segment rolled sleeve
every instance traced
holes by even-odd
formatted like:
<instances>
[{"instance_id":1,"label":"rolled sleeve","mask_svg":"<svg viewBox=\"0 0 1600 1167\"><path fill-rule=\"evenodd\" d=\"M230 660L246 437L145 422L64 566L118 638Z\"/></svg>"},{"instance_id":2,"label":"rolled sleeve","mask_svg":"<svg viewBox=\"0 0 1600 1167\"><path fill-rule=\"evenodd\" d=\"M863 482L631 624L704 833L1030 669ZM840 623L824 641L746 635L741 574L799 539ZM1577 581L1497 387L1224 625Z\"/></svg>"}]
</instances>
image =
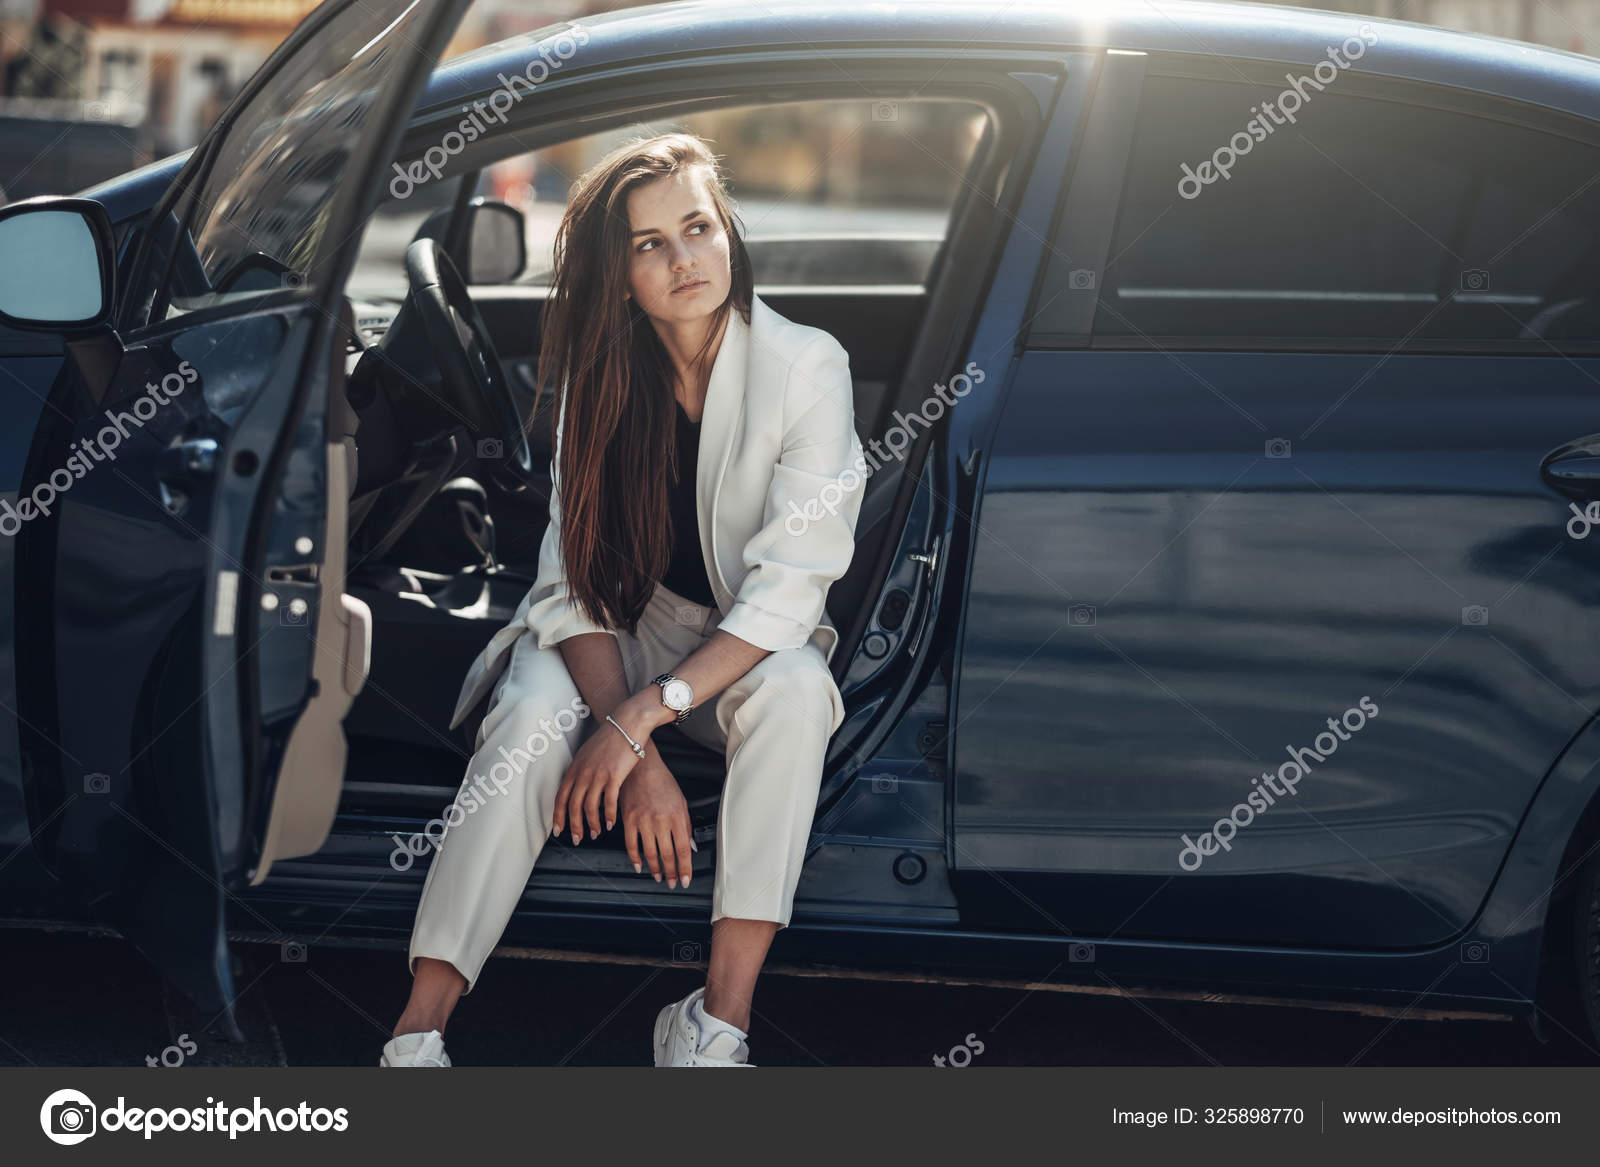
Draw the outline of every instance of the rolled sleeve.
<instances>
[{"instance_id":1,"label":"rolled sleeve","mask_svg":"<svg viewBox=\"0 0 1600 1167\"><path fill-rule=\"evenodd\" d=\"M823 617L828 588L847 571L855 550L855 530L868 468L854 425L854 396L847 351L830 335L823 334L806 347L794 363L784 395L785 425L781 452L764 503L762 525L741 552L746 572L733 604L719 627L759 647L774 651L806 644Z\"/></svg>"}]
</instances>

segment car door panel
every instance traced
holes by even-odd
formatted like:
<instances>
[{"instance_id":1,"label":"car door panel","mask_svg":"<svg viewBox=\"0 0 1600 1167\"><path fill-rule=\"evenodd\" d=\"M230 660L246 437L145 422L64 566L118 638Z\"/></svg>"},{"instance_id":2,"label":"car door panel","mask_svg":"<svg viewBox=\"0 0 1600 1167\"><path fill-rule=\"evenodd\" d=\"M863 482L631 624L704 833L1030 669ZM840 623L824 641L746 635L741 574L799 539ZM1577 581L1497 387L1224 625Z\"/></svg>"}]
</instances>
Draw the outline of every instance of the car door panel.
<instances>
[{"instance_id":1,"label":"car door panel","mask_svg":"<svg viewBox=\"0 0 1600 1167\"><path fill-rule=\"evenodd\" d=\"M1039 914L1016 909L1020 894L1081 935L1389 951L1441 944L1465 932L1484 905L1540 783L1600 703L1600 670L1591 639L1596 544L1567 527L1575 512L1541 472L1550 452L1596 430L1596 358L1561 346L1584 338L1581 314L1552 332L1544 304L1571 305L1561 272L1581 273L1589 208L1527 197L1515 185L1539 180L1564 192L1592 156L1528 113L1465 96L1353 80L1322 103L1316 148L1278 143L1195 202L1177 191L1169 156L1127 147L1134 127L1185 152L1203 137L1181 120L1252 65L1163 65L1161 100L1113 102L1115 126L1089 145L1065 200L1039 312L987 457L962 654L953 817L963 914L1002 926L1039 927ZM1323 230L1301 233L1301 253L1322 242L1323 265L1286 259L1252 200L1309 206ZM1520 164L1475 183L1452 181L1451 165L1476 166L1455 141L1501 134ZM1494 251L1497 230L1524 247L1500 269L1498 298L1462 256ZM1357 213L1362 173L1401 173L1411 176ZM1239 107L1233 93L1215 105L1224 121ZM1383 101L1384 123L1356 105ZM1537 235L1552 221L1571 243ZM1436 185L1462 205L1437 206ZM1447 225L1414 230L1428 212Z\"/></svg>"},{"instance_id":2,"label":"car door panel","mask_svg":"<svg viewBox=\"0 0 1600 1167\"><path fill-rule=\"evenodd\" d=\"M68 911L68 906L31 845L37 816L30 813L33 795L19 736L23 728L14 715L33 681L14 667L18 640L26 636L30 597L20 588L0 588L0 708L8 713L0 719L0 900L17 912ZM0 432L0 491L0 578L16 579L16 555L24 527L15 510L26 476L31 438L46 413L48 397L63 365L59 343L16 332L0 341L8 355L0 381L0 398L8 423ZM46 350L37 355L22 355L31 350Z\"/></svg>"},{"instance_id":3,"label":"car door panel","mask_svg":"<svg viewBox=\"0 0 1600 1167\"><path fill-rule=\"evenodd\" d=\"M1438 356L1394 356L1303 446L1280 458L1240 446L1235 414L1198 386L1214 384L1274 433L1300 434L1375 361L1357 354L1167 354L1032 352L1022 361L988 473L980 521L997 546L1028 549L1029 572L1000 555L980 555L974 571L966 648L977 695L992 694L963 724L956 835L973 866L1022 873L1083 933L1380 948L1418 947L1451 938L1472 920L1545 773L1600 701L1591 592L1600 545L1568 537L1566 507L1539 480L1542 455L1593 422L1596 362ZM1255 778L1305 748L1365 695L1380 713L1192 875L1178 863L1185 846L1246 799Z\"/></svg>"},{"instance_id":4,"label":"car door panel","mask_svg":"<svg viewBox=\"0 0 1600 1167\"><path fill-rule=\"evenodd\" d=\"M98 445L47 520L28 524L19 543L19 591L36 615L19 634L19 674L38 679L21 698L34 850L74 897L115 925L229 1034L238 1037L226 931L231 914L248 910L234 891L267 878L274 859L313 852L329 832L344 771L343 715L365 679L371 629L365 607L344 594L345 505L353 460L341 383L349 313L341 292L384 160L466 0L419 0L398 14L353 2L323 4L278 50L197 151L126 257L119 320L130 338L99 401L74 371L58 379L31 448L26 488ZM296 279L227 286L228 274L257 249Z\"/></svg>"}]
</instances>

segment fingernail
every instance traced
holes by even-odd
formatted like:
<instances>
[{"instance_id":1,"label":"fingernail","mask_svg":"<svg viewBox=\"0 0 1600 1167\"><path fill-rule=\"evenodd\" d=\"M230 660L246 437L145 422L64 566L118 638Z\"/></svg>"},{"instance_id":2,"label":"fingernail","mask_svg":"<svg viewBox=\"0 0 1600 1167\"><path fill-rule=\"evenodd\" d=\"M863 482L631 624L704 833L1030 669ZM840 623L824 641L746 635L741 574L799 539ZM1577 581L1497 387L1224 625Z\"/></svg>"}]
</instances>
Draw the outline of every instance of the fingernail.
<instances>
[{"instance_id":1,"label":"fingernail","mask_svg":"<svg viewBox=\"0 0 1600 1167\"><path fill-rule=\"evenodd\" d=\"M697 852L698 849L697 844L692 838L691 840L691 850Z\"/></svg>"},{"instance_id":2,"label":"fingernail","mask_svg":"<svg viewBox=\"0 0 1600 1167\"><path fill-rule=\"evenodd\" d=\"M573 844L576 845L580 843L581 839L581 835L577 830L573 830L571 836Z\"/></svg>"},{"instance_id":3,"label":"fingernail","mask_svg":"<svg viewBox=\"0 0 1600 1167\"><path fill-rule=\"evenodd\" d=\"M655 881L660 882L662 877L657 873L653 873Z\"/></svg>"},{"instance_id":4,"label":"fingernail","mask_svg":"<svg viewBox=\"0 0 1600 1167\"><path fill-rule=\"evenodd\" d=\"M688 875L684 875L682 882L682 886L686 889L689 885L692 877Z\"/></svg>"},{"instance_id":5,"label":"fingernail","mask_svg":"<svg viewBox=\"0 0 1600 1167\"><path fill-rule=\"evenodd\" d=\"M615 821L609 818L606 822L605 827L608 830L614 829Z\"/></svg>"},{"instance_id":6,"label":"fingernail","mask_svg":"<svg viewBox=\"0 0 1600 1167\"><path fill-rule=\"evenodd\" d=\"M591 839L597 838L599 833L598 829L592 828L590 830L590 835Z\"/></svg>"},{"instance_id":7,"label":"fingernail","mask_svg":"<svg viewBox=\"0 0 1600 1167\"><path fill-rule=\"evenodd\" d=\"M634 863L634 868L636 873L642 873L642 867L640 863Z\"/></svg>"}]
</instances>

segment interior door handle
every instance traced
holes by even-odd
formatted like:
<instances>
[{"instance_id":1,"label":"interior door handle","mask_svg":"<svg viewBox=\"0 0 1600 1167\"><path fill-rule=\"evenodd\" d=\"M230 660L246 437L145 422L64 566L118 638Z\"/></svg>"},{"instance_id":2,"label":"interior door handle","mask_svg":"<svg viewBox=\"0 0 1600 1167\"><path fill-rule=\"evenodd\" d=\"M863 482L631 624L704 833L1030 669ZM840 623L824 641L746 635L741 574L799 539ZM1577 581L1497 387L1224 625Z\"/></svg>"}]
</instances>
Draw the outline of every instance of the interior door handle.
<instances>
[{"instance_id":1,"label":"interior door handle","mask_svg":"<svg viewBox=\"0 0 1600 1167\"><path fill-rule=\"evenodd\" d=\"M219 445L214 438L191 438L169 445L158 454L158 477L163 480L174 479L193 480L215 476Z\"/></svg>"},{"instance_id":2,"label":"interior door handle","mask_svg":"<svg viewBox=\"0 0 1600 1167\"><path fill-rule=\"evenodd\" d=\"M214 438L191 438L172 444L160 451L157 457L156 476L160 501L169 514L180 516L187 510L192 486L215 477L219 446Z\"/></svg>"}]
</instances>

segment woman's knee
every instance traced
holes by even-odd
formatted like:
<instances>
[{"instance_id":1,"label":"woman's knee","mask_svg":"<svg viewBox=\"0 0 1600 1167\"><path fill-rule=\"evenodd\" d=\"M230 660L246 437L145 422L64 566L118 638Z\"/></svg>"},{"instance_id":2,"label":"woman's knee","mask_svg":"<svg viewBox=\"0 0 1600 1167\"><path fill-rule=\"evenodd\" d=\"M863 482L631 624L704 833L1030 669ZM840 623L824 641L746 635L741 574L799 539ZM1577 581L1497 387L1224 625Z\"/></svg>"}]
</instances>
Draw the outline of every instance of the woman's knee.
<instances>
[{"instance_id":1,"label":"woman's knee","mask_svg":"<svg viewBox=\"0 0 1600 1167\"><path fill-rule=\"evenodd\" d=\"M515 645L506 674L497 688L478 734L479 747L508 732L526 737L532 734L522 726L537 728L549 741L569 734L588 717L589 711L567 669L562 655L557 648L538 649L525 637Z\"/></svg>"},{"instance_id":2,"label":"woman's knee","mask_svg":"<svg viewBox=\"0 0 1600 1167\"><path fill-rule=\"evenodd\" d=\"M749 697L763 694L775 708L788 710L831 735L842 715L836 686L824 660L810 645L803 645L797 648L776 650L757 663L746 676Z\"/></svg>"},{"instance_id":3,"label":"woman's knee","mask_svg":"<svg viewBox=\"0 0 1600 1167\"><path fill-rule=\"evenodd\" d=\"M485 719L485 729L473 762L486 769L489 782L504 782L534 765L538 760L553 754L568 760L577 747L589 716L589 708L576 694L564 705L553 707L546 695L519 689L507 691Z\"/></svg>"}]
</instances>

